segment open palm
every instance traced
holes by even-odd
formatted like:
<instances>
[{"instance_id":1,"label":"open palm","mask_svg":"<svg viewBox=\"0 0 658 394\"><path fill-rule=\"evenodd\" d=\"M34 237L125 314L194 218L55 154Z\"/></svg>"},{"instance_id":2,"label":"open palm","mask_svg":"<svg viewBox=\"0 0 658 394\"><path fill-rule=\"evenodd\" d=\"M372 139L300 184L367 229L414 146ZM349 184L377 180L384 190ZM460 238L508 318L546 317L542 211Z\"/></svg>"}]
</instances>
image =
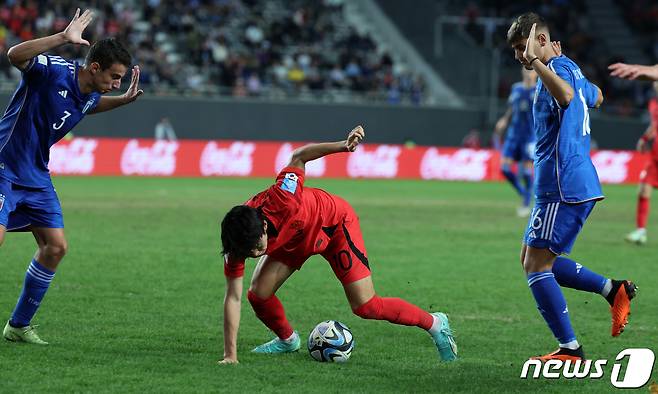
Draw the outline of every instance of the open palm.
<instances>
[{"instance_id":1,"label":"open palm","mask_svg":"<svg viewBox=\"0 0 658 394\"><path fill-rule=\"evenodd\" d=\"M82 39L82 34L84 30L93 19L93 14L90 10L86 10L81 16L80 13L80 9L78 8L73 18L69 24L66 28L63 33L66 40L70 43L75 44L90 45L87 40Z\"/></svg>"}]
</instances>

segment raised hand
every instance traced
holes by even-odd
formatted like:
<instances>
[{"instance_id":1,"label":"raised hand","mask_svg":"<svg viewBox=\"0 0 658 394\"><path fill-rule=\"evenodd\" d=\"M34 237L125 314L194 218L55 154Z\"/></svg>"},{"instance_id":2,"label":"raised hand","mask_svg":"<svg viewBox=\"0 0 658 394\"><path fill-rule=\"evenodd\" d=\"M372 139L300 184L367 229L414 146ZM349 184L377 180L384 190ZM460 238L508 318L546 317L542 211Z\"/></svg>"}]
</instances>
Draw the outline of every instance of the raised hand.
<instances>
[{"instance_id":1,"label":"raised hand","mask_svg":"<svg viewBox=\"0 0 658 394\"><path fill-rule=\"evenodd\" d=\"M616 63L609 66L608 67L611 76L632 80L638 79L643 80L651 80L658 81L658 65L648 66L634 64Z\"/></svg>"},{"instance_id":2,"label":"raised hand","mask_svg":"<svg viewBox=\"0 0 658 394\"><path fill-rule=\"evenodd\" d=\"M523 55L525 59L529 64L533 59L536 58L535 45L536 40L535 36L536 26L535 22L532 26L527 40L525 49Z\"/></svg>"},{"instance_id":3,"label":"raised hand","mask_svg":"<svg viewBox=\"0 0 658 394\"><path fill-rule=\"evenodd\" d=\"M140 69L138 65L135 65L132 70L131 83L127 90L123 95L125 99L129 102L135 101L138 97L144 93L144 91L138 88L139 83Z\"/></svg>"},{"instance_id":4,"label":"raised hand","mask_svg":"<svg viewBox=\"0 0 658 394\"><path fill-rule=\"evenodd\" d=\"M359 125L352 130L349 134L347 139L345 142L348 151L353 152L355 151L357 146L358 146L365 136L365 132L362 126Z\"/></svg>"},{"instance_id":5,"label":"raised hand","mask_svg":"<svg viewBox=\"0 0 658 394\"><path fill-rule=\"evenodd\" d=\"M91 44L86 40L82 39L82 34L84 30L89 24L93 18L93 14L90 10L86 10L81 16L80 13L80 9L78 8L73 18L69 24L63 32L64 37L69 43L76 44L80 44L89 46Z\"/></svg>"},{"instance_id":6,"label":"raised hand","mask_svg":"<svg viewBox=\"0 0 658 394\"><path fill-rule=\"evenodd\" d=\"M558 56L562 56L561 43L560 41L552 41L551 44L551 46L555 55Z\"/></svg>"}]
</instances>

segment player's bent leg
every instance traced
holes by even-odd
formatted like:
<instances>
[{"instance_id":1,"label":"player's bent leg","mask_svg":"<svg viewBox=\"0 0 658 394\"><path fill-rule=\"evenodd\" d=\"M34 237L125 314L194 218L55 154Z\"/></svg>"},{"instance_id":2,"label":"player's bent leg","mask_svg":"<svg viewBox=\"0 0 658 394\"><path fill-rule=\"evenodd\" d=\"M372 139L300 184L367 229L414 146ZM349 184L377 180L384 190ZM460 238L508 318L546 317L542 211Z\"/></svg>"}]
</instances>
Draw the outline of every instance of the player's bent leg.
<instances>
[{"instance_id":1,"label":"player's bent leg","mask_svg":"<svg viewBox=\"0 0 658 394\"><path fill-rule=\"evenodd\" d=\"M548 249L537 248L527 245L525 255L524 266L527 276L528 284L537 304L537 307L559 344L559 350L541 357L541 359L559 359L564 360L584 358L582 349L577 340L571 324L566 301L551 269L557 256Z\"/></svg>"},{"instance_id":2,"label":"player's bent leg","mask_svg":"<svg viewBox=\"0 0 658 394\"><path fill-rule=\"evenodd\" d=\"M385 320L395 324L420 327L429 332L436 345L442 360L447 361L454 361L457 357L457 347L446 315L442 313L435 313L431 314L412 304L399 298L380 297L375 293L371 275L354 282L344 285L345 292L354 314L364 319Z\"/></svg>"},{"instance_id":3,"label":"player's bent leg","mask_svg":"<svg viewBox=\"0 0 658 394\"><path fill-rule=\"evenodd\" d=\"M501 171L503 175L517 192L522 197L524 193L524 190L519 181L517 174L512 170L512 166L514 162L511 158L507 157L503 157L501 165Z\"/></svg>"},{"instance_id":4,"label":"player's bent leg","mask_svg":"<svg viewBox=\"0 0 658 394\"><path fill-rule=\"evenodd\" d=\"M38 246L38 249L34 257L34 259L44 266L52 271L56 271L58 266L68 251L68 246L63 228L51 228L33 227L31 230Z\"/></svg>"},{"instance_id":5,"label":"player's bent leg","mask_svg":"<svg viewBox=\"0 0 658 394\"><path fill-rule=\"evenodd\" d=\"M274 339L251 350L256 353L285 353L297 351L300 347L300 339L298 334L294 332L286 317L283 306L275 294L279 288L292 274L294 270L288 266L267 256L263 256L259 262L253 274L250 287L247 293L247 297L257 317L271 330L278 336Z\"/></svg>"}]
</instances>

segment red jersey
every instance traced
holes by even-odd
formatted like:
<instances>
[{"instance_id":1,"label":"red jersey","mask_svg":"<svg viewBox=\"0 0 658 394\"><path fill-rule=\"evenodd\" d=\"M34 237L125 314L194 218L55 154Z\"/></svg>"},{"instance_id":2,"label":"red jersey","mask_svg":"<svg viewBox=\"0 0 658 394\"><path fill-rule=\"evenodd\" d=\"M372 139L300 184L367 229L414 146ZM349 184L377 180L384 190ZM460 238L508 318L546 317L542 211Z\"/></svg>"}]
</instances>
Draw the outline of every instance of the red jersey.
<instances>
[{"instance_id":1,"label":"red jersey","mask_svg":"<svg viewBox=\"0 0 658 394\"><path fill-rule=\"evenodd\" d=\"M652 136L653 140L651 154L653 160L658 161L658 98L653 97L649 102L648 107L650 115L650 119L653 130L653 134Z\"/></svg>"},{"instance_id":2,"label":"red jersey","mask_svg":"<svg viewBox=\"0 0 658 394\"><path fill-rule=\"evenodd\" d=\"M278 174L275 184L248 200L245 205L255 208L259 208L268 221L268 243L265 255L290 262L294 265L301 265L310 255L322 253L327 247L330 237L323 228L336 227L350 210L347 201L319 189L304 187L305 174L303 170L295 167L286 167ZM245 261L241 259L232 259L228 254L225 258L225 266L224 270L227 277L243 277Z\"/></svg>"}]
</instances>

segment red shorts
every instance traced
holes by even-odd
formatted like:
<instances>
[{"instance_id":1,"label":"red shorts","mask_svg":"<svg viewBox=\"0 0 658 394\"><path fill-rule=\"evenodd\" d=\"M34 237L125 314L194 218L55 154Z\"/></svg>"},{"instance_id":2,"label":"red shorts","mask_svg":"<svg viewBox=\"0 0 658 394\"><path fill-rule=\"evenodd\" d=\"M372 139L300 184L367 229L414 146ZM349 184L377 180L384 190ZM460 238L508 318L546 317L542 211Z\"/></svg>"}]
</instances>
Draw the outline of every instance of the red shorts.
<instances>
[{"instance_id":1,"label":"red shorts","mask_svg":"<svg viewBox=\"0 0 658 394\"><path fill-rule=\"evenodd\" d=\"M640 182L646 184L650 185L653 187L658 187L658 160L651 159L645 168L640 175Z\"/></svg>"}]
</instances>

